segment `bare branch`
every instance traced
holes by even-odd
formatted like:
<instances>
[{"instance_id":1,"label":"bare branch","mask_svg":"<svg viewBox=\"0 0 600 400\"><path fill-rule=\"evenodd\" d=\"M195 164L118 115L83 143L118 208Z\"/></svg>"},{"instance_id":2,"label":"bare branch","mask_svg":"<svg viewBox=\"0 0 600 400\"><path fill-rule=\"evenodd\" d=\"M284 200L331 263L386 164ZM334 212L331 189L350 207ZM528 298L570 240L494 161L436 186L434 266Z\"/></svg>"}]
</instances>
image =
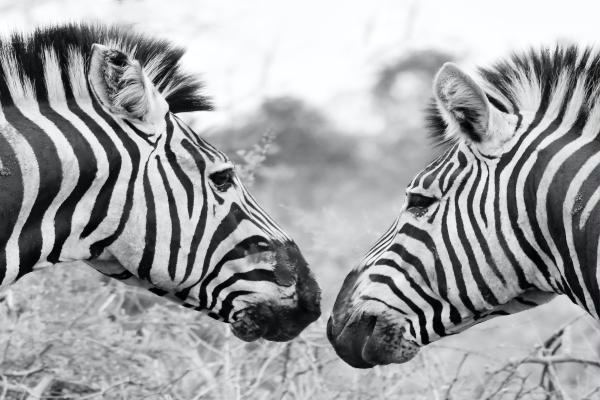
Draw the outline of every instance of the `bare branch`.
<instances>
[{"instance_id":1,"label":"bare branch","mask_svg":"<svg viewBox=\"0 0 600 400\"><path fill-rule=\"evenodd\" d=\"M459 363L457 367L455 375L448 388L444 397L446 400L450 400L451 398L451 390L452 390L460 375L461 370L465 362L469 356L469 353L465 353L463 357Z\"/></svg>"}]
</instances>

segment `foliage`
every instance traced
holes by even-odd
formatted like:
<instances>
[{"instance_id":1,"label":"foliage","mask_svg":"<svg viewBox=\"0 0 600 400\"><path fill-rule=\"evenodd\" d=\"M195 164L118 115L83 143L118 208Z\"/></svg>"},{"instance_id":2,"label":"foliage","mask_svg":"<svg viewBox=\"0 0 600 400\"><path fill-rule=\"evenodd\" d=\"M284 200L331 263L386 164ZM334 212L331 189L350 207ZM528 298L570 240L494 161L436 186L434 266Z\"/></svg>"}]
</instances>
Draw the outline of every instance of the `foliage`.
<instances>
[{"instance_id":1,"label":"foliage","mask_svg":"<svg viewBox=\"0 0 600 400\"><path fill-rule=\"evenodd\" d=\"M290 343L244 343L233 337L227 327L204 316L159 300L115 282L102 279L98 273L80 266L44 270L26 277L6 292L0 310L0 317L4 323L0 332L0 399L335 399L523 399L539 399L598 398L599 345L588 340L599 332L586 317L578 317L538 341L536 345L519 351L516 357L506 357L515 351L504 348L476 350L443 342L425 350L411 363L361 371L345 366L333 352L324 335L325 323L323 318Z\"/></svg>"}]
</instances>

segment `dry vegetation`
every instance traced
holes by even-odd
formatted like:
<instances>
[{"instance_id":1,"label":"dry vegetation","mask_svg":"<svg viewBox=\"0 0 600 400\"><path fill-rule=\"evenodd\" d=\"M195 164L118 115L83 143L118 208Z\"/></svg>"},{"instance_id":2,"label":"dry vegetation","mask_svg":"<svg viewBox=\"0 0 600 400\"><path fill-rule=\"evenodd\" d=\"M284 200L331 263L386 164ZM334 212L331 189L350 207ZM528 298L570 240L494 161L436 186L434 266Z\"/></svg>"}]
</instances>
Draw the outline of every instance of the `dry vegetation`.
<instances>
[{"instance_id":1,"label":"dry vegetation","mask_svg":"<svg viewBox=\"0 0 600 400\"><path fill-rule=\"evenodd\" d=\"M0 333L0 399L371 399L600 399L600 363L597 327L585 316L576 317L528 348L514 347L499 334L502 345L491 346L453 341L443 341L424 351L413 362L364 371L351 369L338 360L325 339L323 319L317 322L291 343L244 343L231 336L227 327L201 315L167 303L150 295L104 279L94 271L76 265L32 274L4 293L0 314L3 324ZM508 317L506 322L513 323L516 317ZM514 330L526 326L516 323Z\"/></svg>"}]
</instances>

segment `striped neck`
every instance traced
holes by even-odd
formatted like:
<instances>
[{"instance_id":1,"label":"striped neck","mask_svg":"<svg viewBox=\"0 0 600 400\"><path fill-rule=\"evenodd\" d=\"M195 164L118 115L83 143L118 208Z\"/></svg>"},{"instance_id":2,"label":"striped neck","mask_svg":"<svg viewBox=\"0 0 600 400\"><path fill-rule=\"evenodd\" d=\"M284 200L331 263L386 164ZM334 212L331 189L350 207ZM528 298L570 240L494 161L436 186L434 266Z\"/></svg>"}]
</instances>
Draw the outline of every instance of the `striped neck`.
<instances>
[{"instance_id":1,"label":"striped neck","mask_svg":"<svg viewBox=\"0 0 600 400\"><path fill-rule=\"evenodd\" d=\"M524 256L534 263L531 267L535 284L541 288L563 294L595 316L600 316L600 297L597 253L600 239L600 214L598 209L600 197L600 144L597 139L600 126L600 110L596 107L589 112L580 93L574 93L567 88L565 94L557 93L558 98L563 98L558 108L542 104L526 126L516 146L498 163L499 170L518 167L512 173L509 181L512 188L507 191L507 212L521 249L525 252Z\"/></svg>"},{"instance_id":2,"label":"striped neck","mask_svg":"<svg viewBox=\"0 0 600 400\"><path fill-rule=\"evenodd\" d=\"M3 144L0 156L9 176L0 182L2 192L7 193L0 205L1 210L16 210L4 223L0 245L13 255L0 258L0 262L5 264L0 270L18 271L17 276L9 277L2 282L8 283L35 268L64 261L84 260L96 257L122 232L129 211L122 208L133 197L133 186L114 187L120 181L136 178L139 173L139 164L143 147L131 132L126 131L127 127L110 116L90 96L84 97L81 92L78 99L58 101L57 96L35 103L23 98L16 100L12 106L4 107L1 112L6 123L1 127ZM18 267L9 263L20 260Z\"/></svg>"}]
</instances>

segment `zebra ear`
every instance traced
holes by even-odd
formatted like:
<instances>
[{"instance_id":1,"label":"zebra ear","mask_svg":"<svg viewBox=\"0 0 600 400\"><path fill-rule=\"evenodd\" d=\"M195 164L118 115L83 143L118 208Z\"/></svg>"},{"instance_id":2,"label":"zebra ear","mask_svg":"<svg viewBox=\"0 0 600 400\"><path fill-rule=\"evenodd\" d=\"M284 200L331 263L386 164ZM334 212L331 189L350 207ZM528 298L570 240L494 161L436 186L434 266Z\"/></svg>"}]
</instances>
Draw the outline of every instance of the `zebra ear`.
<instances>
[{"instance_id":1,"label":"zebra ear","mask_svg":"<svg viewBox=\"0 0 600 400\"><path fill-rule=\"evenodd\" d=\"M433 88L438 108L449 128L448 134L452 134L457 131L465 136L473 142L483 142L489 135L490 116L493 111L482 88L468 75L462 71L454 63L445 63L435 77Z\"/></svg>"},{"instance_id":2,"label":"zebra ear","mask_svg":"<svg viewBox=\"0 0 600 400\"><path fill-rule=\"evenodd\" d=\"M98 44L93 44L88 73L88 79L93 92L97 99L112 113L138 123L154 125L164 122L165 115L168 111L168 104L155 87L152 82L143 70L139 62L132 59L123 52Z\"/></svg>"}]
</instances>

